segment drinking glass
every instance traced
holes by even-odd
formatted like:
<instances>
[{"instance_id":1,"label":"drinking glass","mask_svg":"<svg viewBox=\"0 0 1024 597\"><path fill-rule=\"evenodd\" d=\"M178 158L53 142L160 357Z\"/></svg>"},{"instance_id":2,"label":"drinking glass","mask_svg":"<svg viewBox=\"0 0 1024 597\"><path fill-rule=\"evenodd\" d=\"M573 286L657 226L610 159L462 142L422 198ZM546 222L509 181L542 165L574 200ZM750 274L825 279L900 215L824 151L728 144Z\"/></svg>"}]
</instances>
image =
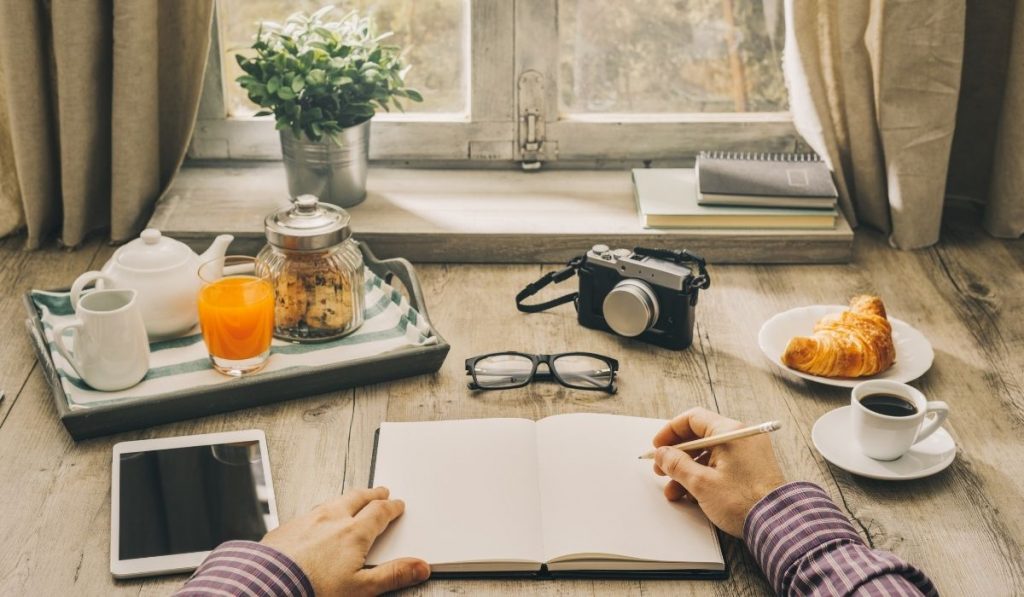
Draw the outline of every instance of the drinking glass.
<instances>
[{"instance_id":1,"label":"drinking glass","mask_svg":"<svg viewBox=\"0 0 1024 597\"><path fill-rule=\"evenodd\" d=\"M198 297L198 311L203 338L214 368L219 372L236 377L255 372L264 367L269 358L274 322L274 291L270 283L255 274L255 258L244 256L224 256L204 263L199 269L199 276L203 284Z\"/></svg>"}]
</instances>

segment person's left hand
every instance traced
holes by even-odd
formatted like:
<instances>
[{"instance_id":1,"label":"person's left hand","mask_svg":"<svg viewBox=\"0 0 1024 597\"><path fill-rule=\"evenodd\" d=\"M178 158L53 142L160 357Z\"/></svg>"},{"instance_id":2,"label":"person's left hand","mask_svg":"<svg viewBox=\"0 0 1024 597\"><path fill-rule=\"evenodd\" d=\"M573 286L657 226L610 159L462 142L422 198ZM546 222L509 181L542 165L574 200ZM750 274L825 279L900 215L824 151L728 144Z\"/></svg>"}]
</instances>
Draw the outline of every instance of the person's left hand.
<instances>
[{"instance_id":1,"label":"person's left hand","mask_svg":"<svg viewBox=\"0 0 1024 597\"><path fill-rule=\"evenodd\" d=\"M375 595L411 586L427 580L431 569L425 560L406 558L391 561L372 568L364 568L365 558L373 543L389 524L404 512L404 501L389 499L389 489L382 487L350 491L318 506L308 513L284 524L269 532L260 542L288 555L305 573L318 597L337 595L352 596Z\"/></svg>"}]
</instances>

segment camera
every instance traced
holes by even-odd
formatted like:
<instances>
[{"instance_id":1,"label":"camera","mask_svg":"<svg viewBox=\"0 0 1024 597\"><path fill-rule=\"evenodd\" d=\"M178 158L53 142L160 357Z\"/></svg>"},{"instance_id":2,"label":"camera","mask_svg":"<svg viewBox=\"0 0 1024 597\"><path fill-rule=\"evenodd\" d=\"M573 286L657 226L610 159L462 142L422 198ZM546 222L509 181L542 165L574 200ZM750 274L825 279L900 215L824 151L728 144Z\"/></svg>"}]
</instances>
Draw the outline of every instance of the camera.
<instances>
[{"instance_id":1,"label":"camera","mask_svg":"<svg viewBox=\"0 0 1024 597\"><path fill-rule=\"evenodd\" d=\"M584 327L607 331L671 349L685 349L692 344L695 310L699 291L710 286L704 258L684 250L649 249L640 247L633 249L611 249L607 245L596 244L584 255L571 260L565 269L549 273L523 290L516 298L518 308L525 312L539 312L570 301L574 302L578 313L578 322ZM538 305L525 305L522 301L549 284L567 279L575 273L579 274L579 291Z\"/></svg>"},{"instance_id":2,"label":"camera","mask_svg":"<svg viewBox=\"0 0 1024 597\"><path fill-rule=\"evenodd\" d=\"M695 311L699 287L694 286L694 280L701 274L696 274L685 264L693 259L665 259L666 256L685 257L693 255L659 250L645 250L611 249L605 245L597 244L588 251L579 268L578 322L585 327L613 332L626 337L632 337L671 349L685 349L692 343Z\"/></svg>"}]
</instances>

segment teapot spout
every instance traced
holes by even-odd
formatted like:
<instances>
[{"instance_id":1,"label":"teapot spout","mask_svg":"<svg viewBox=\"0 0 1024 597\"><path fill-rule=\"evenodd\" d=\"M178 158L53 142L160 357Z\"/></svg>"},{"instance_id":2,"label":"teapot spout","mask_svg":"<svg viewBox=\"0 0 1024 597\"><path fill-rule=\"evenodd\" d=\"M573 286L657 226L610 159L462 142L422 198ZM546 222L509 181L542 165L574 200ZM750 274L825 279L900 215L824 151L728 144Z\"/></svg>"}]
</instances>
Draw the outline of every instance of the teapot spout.
<instances>
[{"instance_id":1,"label":"teapot spout","mask_svg":"<svg viewBox=\"0 0 1024 597\"><path fill-rule=\"evenodd\" d=\"M199 256L201 262L206 262L215 259L222 258L226 255L228 247L235 238L229 234L224 234L216 237L212 243L204 253Z\"/></svg>"}]
</instances>

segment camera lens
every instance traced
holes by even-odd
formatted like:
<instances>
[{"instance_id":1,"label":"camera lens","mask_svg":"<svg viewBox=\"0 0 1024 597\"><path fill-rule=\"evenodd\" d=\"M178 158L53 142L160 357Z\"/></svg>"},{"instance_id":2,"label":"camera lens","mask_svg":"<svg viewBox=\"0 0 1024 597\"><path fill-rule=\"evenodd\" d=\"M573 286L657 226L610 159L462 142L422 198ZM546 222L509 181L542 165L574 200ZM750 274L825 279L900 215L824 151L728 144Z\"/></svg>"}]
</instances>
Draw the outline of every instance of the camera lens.
<instances>
[{"instance_id":1,"label":"camera lens","mask_svg":"<svg viewBox=\"0 0 1024 597\"><path fill-rule=\"evenodd\" d=\"M659 317L659 307L656 295L649 285L642 281L635 279L623 279L608 294L604 299L603 306L604 317L610 328L619 335L630 337L638 336L652 327Z\"/></svg>"}]
</instances>

